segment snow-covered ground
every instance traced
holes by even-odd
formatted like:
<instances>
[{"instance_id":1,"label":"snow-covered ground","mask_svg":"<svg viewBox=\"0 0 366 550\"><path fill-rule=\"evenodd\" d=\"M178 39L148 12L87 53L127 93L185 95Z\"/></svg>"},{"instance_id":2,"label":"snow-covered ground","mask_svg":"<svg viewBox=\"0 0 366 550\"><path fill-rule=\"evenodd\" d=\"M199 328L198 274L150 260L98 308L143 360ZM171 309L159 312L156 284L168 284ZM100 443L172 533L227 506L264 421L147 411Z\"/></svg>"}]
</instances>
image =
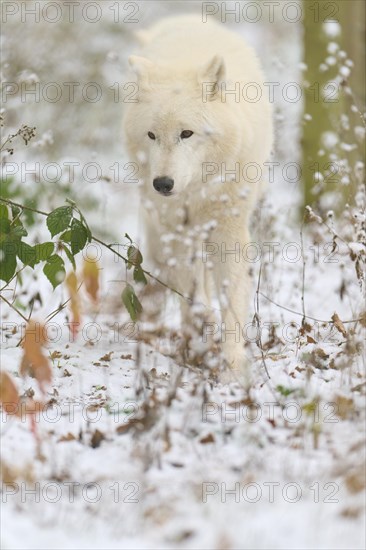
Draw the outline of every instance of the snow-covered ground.
<instances>
[{"instance_id":1,"label":"snow-covered ground","mask_svg":"<svg viewBox=\"0 0 366 550\"><path fill-rule=\"evenodd\" d=\"M48 347L54 378L46 396L49 403L36 418L37 441L26 418L9 417L2 411L1 442L2 481L1 540L3 549L201 548L214 549L356 549L365 547L365 363L362 354L362 323L345 323L361 317L364 299L346 246L332 253L333 234L315 220L304 227L302 244L298 217L300 182L291 183L282 176L282 166L300 160L301 103L287 103L279 96L275 101L276 147L273 158L280 163L254 228L255 243L261 243L262 261L253 262L253 314L260 263L262 267L259 301L263 353L255 343L255 331L247 327L248 350L253 374L253 387L249 395L236 383L225 386L206 379L206 375L171 356L179 341L175 329L177 303L172 295L164 303L161 331L149 332L152 324L132 324L119 298L126 269L110 253L100 250L101 282L100 301L92 307L84 295L82 328L76 341L71 341L64 311L52 319ZM103 2L99 2L102 16L95 24L79 17L70 23L64 10L60 23L46 21L55 15L41 13L39 22L19 21L19 14L8 15L3 41L3 80L31 87L40 81L40 102L11 92L5 104L6 132L23 124L37 127L38 144L17 148L11 160L18 171L14 180L22 181L22 167L57 162L62 168L61 182L53 183L44 177L39 184L28 174L15 200L35 199L36 208L51 210L70 197L83 209L94 234L110 242L120 242L125 232L139 240L137 185L126 181L126 158L120 138L120 104L115 99L116 90L126 82L127 57L136 47L132 32L166 14L201 10L200 2ZM272 24L263 17L258 23L230 24L254 46L263 60L269 81L301 83L301 27L280 19ZM2 304L2 368L15 378L19 392L41 398L35 379L19 377L21 323L15 312ZM47 281L24 271L23 291L15 303L27 315L29 299L39 291L43 305L35 301L33 318L42 321L68 297L63 284L54 293ZM93 183L79 174L87 162L99 163L105 177ZM103 96L95 103L83 100L81 90L89 82L99 83ZM46 83L58 82L63 94L57 102L45 101L41 94ZM348 240L350 228L328 218L327 223ZM71 182L64 163L77 161L75 182ZM66 82L78 82L73 102L66 93ZM335 311L345 324L339 331L330 321ZM47 238L47 230L34 226L30 234ZM118 182L113 182L113 165L117 162L121 171ZM304 304L308 330L300 331ZM275 254L270 256L268 242L273 244ZM86 17L95 18L92 6Z\"/></svg>"}]
</instances>

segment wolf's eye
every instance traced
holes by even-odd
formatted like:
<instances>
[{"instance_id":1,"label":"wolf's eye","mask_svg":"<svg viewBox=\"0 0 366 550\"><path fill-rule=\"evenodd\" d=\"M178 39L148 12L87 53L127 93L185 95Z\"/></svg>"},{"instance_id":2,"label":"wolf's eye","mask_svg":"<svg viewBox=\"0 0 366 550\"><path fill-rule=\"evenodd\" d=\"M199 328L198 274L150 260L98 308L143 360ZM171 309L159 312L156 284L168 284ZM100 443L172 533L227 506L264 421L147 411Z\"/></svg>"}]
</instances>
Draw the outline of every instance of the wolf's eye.
<instances>
[{"instance_id":1,"label":"wolf's eye","mask_svg":"<svg viewBox=\"0 0 366 550\"><path fill-rule=\"evenodd\" d=\"M153 140L157 139L156 138L155 134L149 131L148 134L149 138Z\"/></svg>"},{"instance_id":2,"label":"wolf's eye","mask_svg":"<svg viewBox=\"0 0 366 550\"><path fill-rule=\"evenodd\" d=\"M182 139L186 139L192 136L194 132L189 130L185 130L181 132L180 137Z\"/></svg>"}]
</instances>

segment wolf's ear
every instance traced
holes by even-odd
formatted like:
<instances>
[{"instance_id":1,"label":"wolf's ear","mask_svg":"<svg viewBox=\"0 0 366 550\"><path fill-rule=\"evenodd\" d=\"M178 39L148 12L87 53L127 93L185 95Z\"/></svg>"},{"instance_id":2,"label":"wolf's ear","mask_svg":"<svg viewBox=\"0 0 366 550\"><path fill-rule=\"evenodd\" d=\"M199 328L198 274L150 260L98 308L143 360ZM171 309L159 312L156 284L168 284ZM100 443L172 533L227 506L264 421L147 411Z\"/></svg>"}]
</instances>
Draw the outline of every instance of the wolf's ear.
<instances>
[{"instance_id":1,"label":"wolf's ear","mask_svg":"<svg viewBox=\"0 0 366 550\"><path fill-rule=\"evenodd\" d=\"M154 63L146 58L138 56L131 55L128 60L130 65L132 69L135 73L141 83L148 83L148 77L149 73L154 66Z\"/></svg>"},{"instance_id":2,"label":"wolf's ear","mask_svg":"<svg viewBox=\"0 0 366 550\"><path fill-rule=\"evenodd\" d=\"M215 55L199 72L199 78L200 82L204 87L206 94L207 92L208 99L213 99L217 92L218 92L220 83L225 80L225 63L222 57L218 55Z\"/></svg>"}]
</instances>

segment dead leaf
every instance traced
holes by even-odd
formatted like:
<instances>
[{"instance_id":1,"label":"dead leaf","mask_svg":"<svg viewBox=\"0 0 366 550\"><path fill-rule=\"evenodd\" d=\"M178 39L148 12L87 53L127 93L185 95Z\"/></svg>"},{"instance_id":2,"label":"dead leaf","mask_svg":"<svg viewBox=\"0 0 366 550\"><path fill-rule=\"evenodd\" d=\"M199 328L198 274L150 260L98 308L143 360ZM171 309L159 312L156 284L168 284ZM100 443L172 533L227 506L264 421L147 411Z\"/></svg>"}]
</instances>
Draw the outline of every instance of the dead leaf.
<instances>
[{"instance_id":1,"label":"dead leaf","mask_svg":"<svg viewBox=\"0 0 366 550\"><path fill-rule=\"evenodd\" d=\"M357 385L351 388L352 393L353 392L357 391L358 392L362 392L363 389L363 393L366 389L366 382L364 382L362 383Z\"/></svg>"},{"instance_id":2,"label":"dead leaf","mask_svg":"<svg viewBox=\"0 0 366 550\"><path fill-rule=\"evenodd\" d=\"M254 402L250 397L246 397L238 401L233 401L228 403L229 406L231 407L244 406L252 408L253 407L257 407L255 400Z\"/></svg>"},{"instance_id":3,"label":"dead leaf","mask_svg":"<svg viewBox=\"0 0 366 550\"><path fill-rule=\"evenodd\" d=\"M323 360L327 360L329 357L329 355L321 348L319 347L314 350L314 354L320 359Z\"/></svg>"},{"instance_id":4,"label":"dead leaf","mask_svg":"<svg viewBox=\"0 0 366 550\"><path fill-rule=\"evenodd\" d=\"M307 333L311 332L312 328L313 328L311 324L304 321L299 331L299 334L303 336L304 335Z\"/></svg>"},{"instance_id":5,"label":"dead leaf","mask_svg":"<svg viewBox=\"0 0 366 550\"><path fill-rule=\"evenodd\" d=\"M99 267L96 261L92 261L84 260L83 267L83 278L85 286L86 291L91 298L95 303L98 301L99 281Z\"/></svg>"},{"instance_id":6,"label":"dead leaf","mask_svg":"<svg viewBox=\"0 0 366 550\"><path fill-rule=\"evenodd\" d=\"M337 313L335 312L331 318L332 321L337 330L345 337L347 336L347 332L344 326Z\"/></svg>"},{"instance_id":7,"label":"dead leaf","mask_svg":"<svg viewBox=\"0 0 366 550\"><path fill-rule=\"evenodd\" d=\"M23 343L23 348L24 352L20 368L20 375L25 376L28 374L36 378L37 381L42 392L45 393L44 384L49 384L52 379L52 371L49 364L48 358L43 354L43 350L42 348L46 342L44 326L39 323L34 321L29 321L25 333Z\"/></svg>"},{"instance_id":8,"label":"dead leaf","mask_svg":"<svg viewBox=\"0 0 366 550\"><path fill-rule=\"evenodd\" d=\"M19 416L19 405L20 399L16 385L11 376L3 370L0 374L0 401L2 405L3 410L9 415L14 415Z\"/></svg>"},{"instance_id":9,"label":"dead leaf","mask_svg":"<svg viewBox=\"0 0 366 550\"><path fill-rule=\"evenodd\" d=\"M128 432L132 426L132 424L130 423L125 423L127 424L122 424L116 428L116 432L120 435L122 435Z\"/></svg>"},{"instance_id":10,"label":"dead leaf","mask_svg":"<svg viewBox=\"0 0 366 550\"><path fill-rule=\"evenodd\" d=\"M215 441L215 440L214 436L210 433L209 434L203 437L199 440L201 444L205 444L214 443Z\"/></svg>"},{"instance_id":11,"label":"dead leaf","mask_svg":"<svg viewBox=\"0 0 366 550\"><path fill-rule=\"evenodd\" d=\"M17 487L17 481L22 479L22 482L32 483L34 484L35 480L33 468L33 464L29 462L22 463L22 467L10 465L2 459L0 471L0 478L3 483L10 486L14 486L15 490Z\"/></svg>"},{"instance_id":12,"label":"dead leaf","mask_svg":"<svg viewBox=\"0 0 366 550\"><path fill-rule=\"evenodd\" d=\"M366 481L364 473L362 468L359 468L359 470L354 472L347 475L345 479L346 485L350 493L355 494L359 492L364 491L366 486Z\"/></svg>"},{"instance_id":13,"label":"dead leaf","mask_svg":"<svg viewBox=\"0 0 366 550\"><path fill-rule=\"evenodd\" d=\"M58 351L53 351L50 355L50 359L53 360L58 359L62 357L62 353Z\"/></svg>"},{"instance_id":14,"label":"dead leaf","mask_svg":"<svg viewBox=\"0 0 366 550\"><path fill-rule=\"evenodd\" d=\"M98 448L103 440L105 439L105 435L100 431L97 428L93 433L90 444L92 448Z\"/></svg>"},{"instance_id":15,"label":"dead leaf","mask_svg":"<svg viewBox=\"0 0 366 550\"><path fill-rule=\"evenodd\" d=\"M66 442L76 440L76 438L73 434L69 432L66 436L61 436L58 440L58 442Z\"/></svg>"},{"instance_id":16,"label":"dead leaf","mask_svg":"<svg viewBox=\"0 0 366 550\"><path fill-rule=\"evenodd\" d=\"M336 398L335 402L336 406L336 411L337 416L343 420L347 419L347 418L351 417L354 411L354 402L352 398L348 398L343 396L337 395Z\"/></svg>"},{"instance_id":17,"label":"dead leaf","mask_svg":"<svg viewBox=\"0 0 366 550\"><path fill-rule=\"evenodd\" d=\"M113 353L113 351L110 351L112 352L107 353L98 360L102 361L111 361Z\"/></svg>"},{"instance_id":18,"label":"dead leaf","mask_svg":"<svg viewBox=\"0 0 366 550\"><path fill-rule=\"evenodd\" d=\"M361 507L349 507L344 509L343 509L341 513L342 517L354 519L358 518L362 512L362 511Z\"/></svg>"},{"instance_id":19,"label":"dead leaf","mask_svg":"<svg viewBox=\"0 0 366 550\"><path fill-rule=\"evenodd\" d=\"M2 483L9 486L16 488L17 472L11 467L6 463L2 461L1 469L0 470Z\"/></svg>"}]
</instances>

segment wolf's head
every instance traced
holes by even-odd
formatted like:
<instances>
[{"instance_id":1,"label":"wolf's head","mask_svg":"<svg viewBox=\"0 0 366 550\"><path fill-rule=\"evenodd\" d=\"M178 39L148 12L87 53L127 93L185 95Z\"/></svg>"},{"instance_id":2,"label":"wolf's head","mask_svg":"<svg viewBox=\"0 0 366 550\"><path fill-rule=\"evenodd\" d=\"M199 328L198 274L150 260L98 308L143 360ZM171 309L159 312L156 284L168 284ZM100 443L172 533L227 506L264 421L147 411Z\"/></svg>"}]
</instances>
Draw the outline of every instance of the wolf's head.
<instances>
[{"instance_id":1,"label":"wolf's head","mask_svg":"<svg viewBox=\"0 0 366 550\"><path fill-rule=\"evenodd\" d=\"M132 56L129 61L137 76L138 92L138 100L128 106L124 124L125 130L130 146L146 160L147 174L145 184L152 191L166 197L187 191L207 183L207 164L221 163L235 157L240 145L240 141L236 111L228 107L228 102L222 102L218 92L225 75L225 65L222 57L216 56L196 71L191 68L158 65L145 58Z\"/></svg>"}]
</instances>

